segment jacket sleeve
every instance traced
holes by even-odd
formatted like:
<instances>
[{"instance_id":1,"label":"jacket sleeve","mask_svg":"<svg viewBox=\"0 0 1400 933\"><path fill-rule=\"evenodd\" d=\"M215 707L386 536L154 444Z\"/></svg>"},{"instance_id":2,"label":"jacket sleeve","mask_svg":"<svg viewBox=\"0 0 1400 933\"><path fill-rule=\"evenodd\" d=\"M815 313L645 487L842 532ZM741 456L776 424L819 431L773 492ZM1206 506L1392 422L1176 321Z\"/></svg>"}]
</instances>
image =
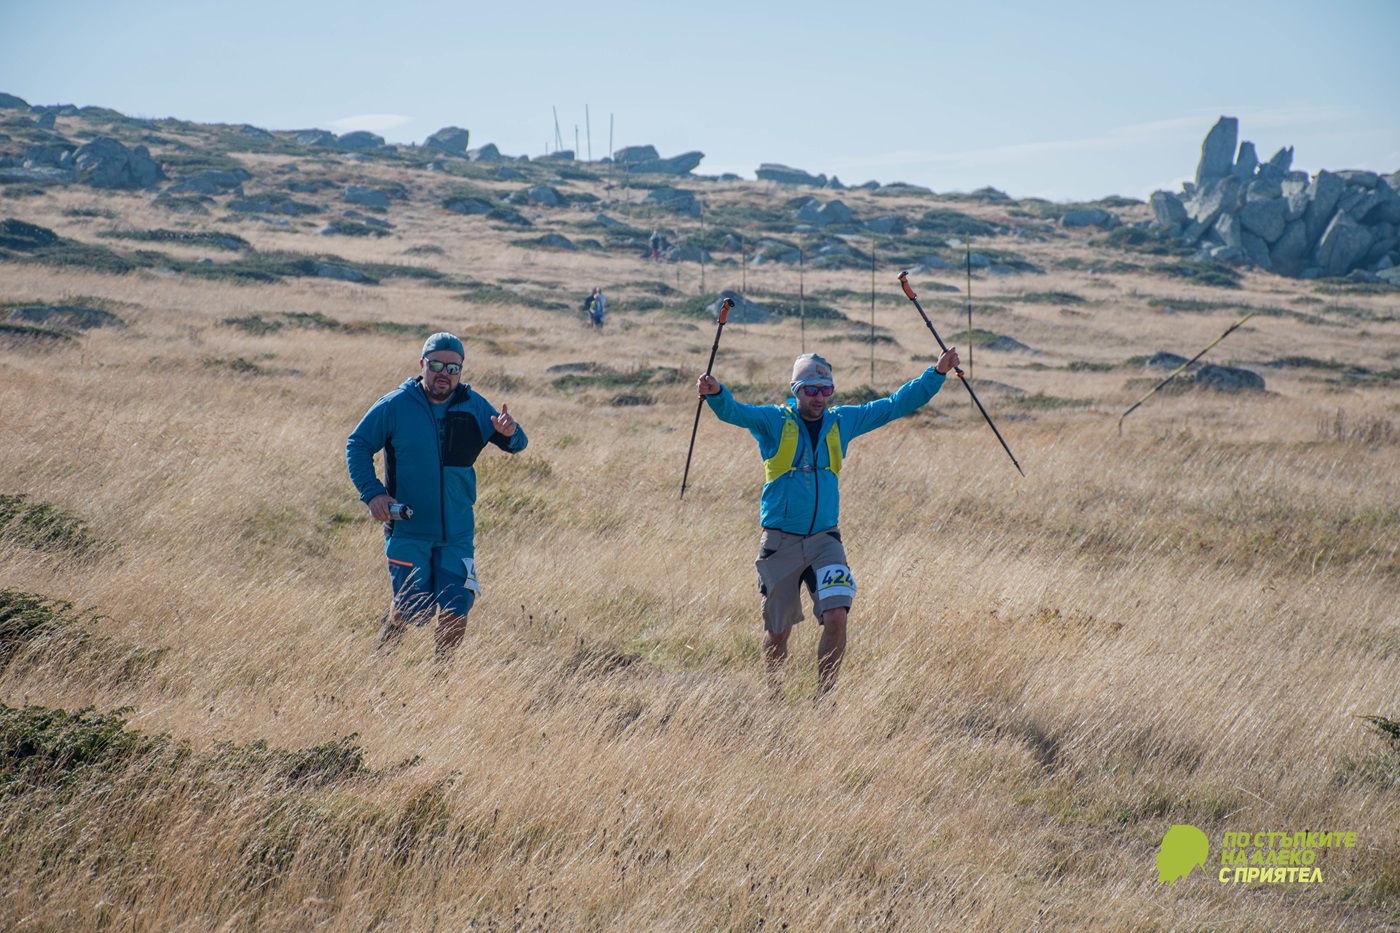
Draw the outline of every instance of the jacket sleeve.
<instances>
[{"instance_id":1,"label":"jacket sleeve","mask_svg":"<svg viewBox=\"0 0 1400 933\"><path fill-rule=\"evenodd\" d=\"M727 387L721 386L721 392L706 397L706 402L719 420L748 429L758 442L761 454L766 460L776 454L781 435L782 418L775 406L761 406L738 402Z\"/></svg>"},{"instance_id":2,"label":"jacket sleeve","mask_svg":"<svg viewBox=\"0 0 1400 933\"><path fill-rule=\"evenodd\" d=\"M387 494L387 489L376 474L373 461L374 455L384 448L390 435L391 417L386 397L379 400L366 414L347 440L346 451L346 461L350 477L359 492L361 501L367 503L378 495Z\"/></svg>"},{"instance_id":3,"label":"jacket sleeve","mask_svg":"<svg viewBox=\"0 0 1400 933\"><path fill-rule=\"evenodd\" d=\"M841 438L844 447L847 441L910 414L926 404L942 387L947 378L930 366L918 377L906 383L891 395L856 406L841 406L842 425Z\"/></svg>"}]
</instances>

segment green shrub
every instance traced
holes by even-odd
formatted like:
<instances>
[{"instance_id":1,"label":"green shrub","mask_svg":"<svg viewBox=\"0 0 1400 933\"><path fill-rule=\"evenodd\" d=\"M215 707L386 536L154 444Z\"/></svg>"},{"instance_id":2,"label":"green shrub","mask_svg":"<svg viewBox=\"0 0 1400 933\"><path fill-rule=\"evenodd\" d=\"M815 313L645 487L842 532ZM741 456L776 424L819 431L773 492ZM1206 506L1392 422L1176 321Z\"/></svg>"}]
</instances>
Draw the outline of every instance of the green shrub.
<instances>
[{"instance_id":1,"label":"green shrub","mask_svg":"<svg viewBox=\"0 0 1400 933\"><path fill-rule=\"evenodd\" d=\"M147 242L173 242L230 251L235 251L251 249L251 244L238 235L226 233L175 231L164 229L139 231L113 231L99 234L106 237Z\"/></svg>"},{"instance_id":2,"label":"green shrub","mask_svg":"<svg viewBox=\"0 0 1400 933\"><path fill-rule=\"evenodd\" d=\"M1235 289L1240 289L1241 273L1233 267L1223 263L1186 261L1171 263L1156 263L1149 267L1149 271L1168 276L1187 279L1199 284L1215 287Z\"/></svg>"},{"instance_id":3,"label":"green shrub","mask_svg":"<svg viewBox=\"0 0 1400 933\"><path fill-rule=\"evenodd\" d=\"M89 532L85 520L48 503L31 501L25 494L9 495L0 494L0 539L10 544L49 552L65 552L78 558L92 551L99 543Z\"/></svg>"}]
</instances>

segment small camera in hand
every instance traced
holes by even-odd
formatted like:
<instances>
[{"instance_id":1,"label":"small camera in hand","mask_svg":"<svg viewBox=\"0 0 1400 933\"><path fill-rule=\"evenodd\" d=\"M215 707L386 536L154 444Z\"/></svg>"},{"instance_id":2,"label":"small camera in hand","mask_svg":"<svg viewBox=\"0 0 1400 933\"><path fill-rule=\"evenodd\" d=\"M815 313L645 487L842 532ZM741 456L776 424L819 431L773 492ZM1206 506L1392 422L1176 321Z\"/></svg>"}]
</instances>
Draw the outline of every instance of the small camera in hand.
<instances>
[{"instance_id":1,"label":"small camera in hand","mask_svg":"<svg viewBox=\"0 0 1400 933\"><path fill-rule=\"evenodd\" d=\"M400 503L395 503L389 507L390 521L408 520L412 518L414 513L411 507L406 504Z\"/></svg>"}]
</instances>

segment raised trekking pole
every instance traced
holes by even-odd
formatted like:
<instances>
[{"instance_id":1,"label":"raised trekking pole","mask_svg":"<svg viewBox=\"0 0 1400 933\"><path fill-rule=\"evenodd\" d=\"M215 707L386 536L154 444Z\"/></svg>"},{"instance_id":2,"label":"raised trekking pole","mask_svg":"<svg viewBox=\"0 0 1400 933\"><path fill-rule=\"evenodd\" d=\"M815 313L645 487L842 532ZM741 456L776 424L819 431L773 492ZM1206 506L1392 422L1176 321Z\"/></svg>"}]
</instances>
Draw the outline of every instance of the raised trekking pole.
<instances>
[{"instance_id":1,"label":"raised trekking pole","mask_svg":"<svg viewBox=\"0 0 1400 933\"><path fill-rule=\"evenodd\" d=\"M734 303L731 298L725 297L722 301L718 316L718 325L708 364L704 376L711 376L722 330L727 321L727 316ZM704 405L703 396L698 401L683 477L680 498L683 499L688 477L701 411Z\"/></svg>"},{"instance_id":2,"label":"raised trekking pole","mask_svg":"<svg viewBox=\"0 0 1400 933\"><path fill-rule=\"evenodd\" d=\"M954 371L970 395L973 401L1005 450L1020 474L1024 477L1024 472L969 383L965 374L960 367L955 367ZM902 271L898 278L904 292L914 305L941 349L945 352L949 349L937 332L908 281L908 271Z\"/></svg>"},{"instance_id":3,"label":"raised trekking pole","mask_svg":"<svg viewBox=\"0 0 1400 933\"><path fill-rule=\"evenodd\" d=\"M1231 326L1219 337L1194 357L1180 366L1143 396L1121 415L1118 424L1118 431L1121 436L1123 419L1133 412L1150 397L1184 371L1217 345L1249 319L1256 312L1250 312Z\"/></svg>"}]
</instances>

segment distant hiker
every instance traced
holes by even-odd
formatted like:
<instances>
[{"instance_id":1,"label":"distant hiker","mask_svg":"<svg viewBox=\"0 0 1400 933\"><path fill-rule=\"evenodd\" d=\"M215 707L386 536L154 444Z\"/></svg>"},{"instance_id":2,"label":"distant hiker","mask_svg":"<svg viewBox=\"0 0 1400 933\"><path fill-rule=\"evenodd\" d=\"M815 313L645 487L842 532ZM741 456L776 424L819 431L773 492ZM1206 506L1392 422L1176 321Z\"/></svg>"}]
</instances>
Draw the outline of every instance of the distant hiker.
<instances>
[{"instance_id":1,"label":"distant hiker","mask_svg":"<svg viewBox=\"0 0 1400 933\"><path fill-rule=\"evenodd\" d=\"M408 623L423 626L437 614L435 634L436 654L440 660L449 657L464 637L467 615L481 591L474 564L474 505L477 495L475 461L488 443L513 454L525 449L528 438L503 405L499 413L481 396L460 382L465 349L460 338L442 331L429 337L422 348L418 374L376 401L347 440L346 457L349 475L374 518L385 523L385 548L392 588L391 604L382 621L376 648L398 643ZM384 449L386 477L382 483L376 473L373 456ZM411 508L411 519L390 513L400 503Z\"/></svg>"},{"instance_id":2,"label":"distant hiker","mask_svg":"<svg viewBox=\"0 0 1400 933\"><path fill-rule=\"evenodd\" d=\"M862 404L828 407L834 384L830 364L817 354L804 354L795 360L791 382L792 396L782 405L756 405L738 402L713 376L700 375L696 388L720 421L747 428L757 441L766 472L760 505L761 537L757 562L764 628L762 652L771 684L777 689L791 627L802 620L801 588L805 585L822 630L817 652L818 698L834 687L846 646L847 617L856 589L839 532L839 476L847 446L855 438L909 414L926 404L943 386L946 374L960 363L955 347L941 354L936 364L889 396Z\"/></svg>"},{"instance_id":3,"label":"distant hiker","mask_svg":"<svg viewBox=\"0 0 1400 933\"><path fill-rule=\"evenodd\" d=\"M662 238L659 233L659 229L654 228L649 239L650 255L650 259L654 261L659 261Z\"/></svg>"},{"instance_id":4,"label":"distant hiker","mask_svg":"<svg viewBox=\"0 0 1400 933\"><path fill-rule=\"evenodd\" d=\"M595 287L584 299L581 308L584 313L591 319L593 311L593 304L598 290Z\"/></svg>"},{"instance_id":5,"label":"distant hiker","mask_svg":"<svg viewBox=\"0 0 1400 933\"><path fill-rule=\"evenodd\" d=\"M594 289L590 314L590 320L593 326L598 329L602 328L604 324L604 320L606 299L600 287Z\"/></svg>"}]
</instances>

